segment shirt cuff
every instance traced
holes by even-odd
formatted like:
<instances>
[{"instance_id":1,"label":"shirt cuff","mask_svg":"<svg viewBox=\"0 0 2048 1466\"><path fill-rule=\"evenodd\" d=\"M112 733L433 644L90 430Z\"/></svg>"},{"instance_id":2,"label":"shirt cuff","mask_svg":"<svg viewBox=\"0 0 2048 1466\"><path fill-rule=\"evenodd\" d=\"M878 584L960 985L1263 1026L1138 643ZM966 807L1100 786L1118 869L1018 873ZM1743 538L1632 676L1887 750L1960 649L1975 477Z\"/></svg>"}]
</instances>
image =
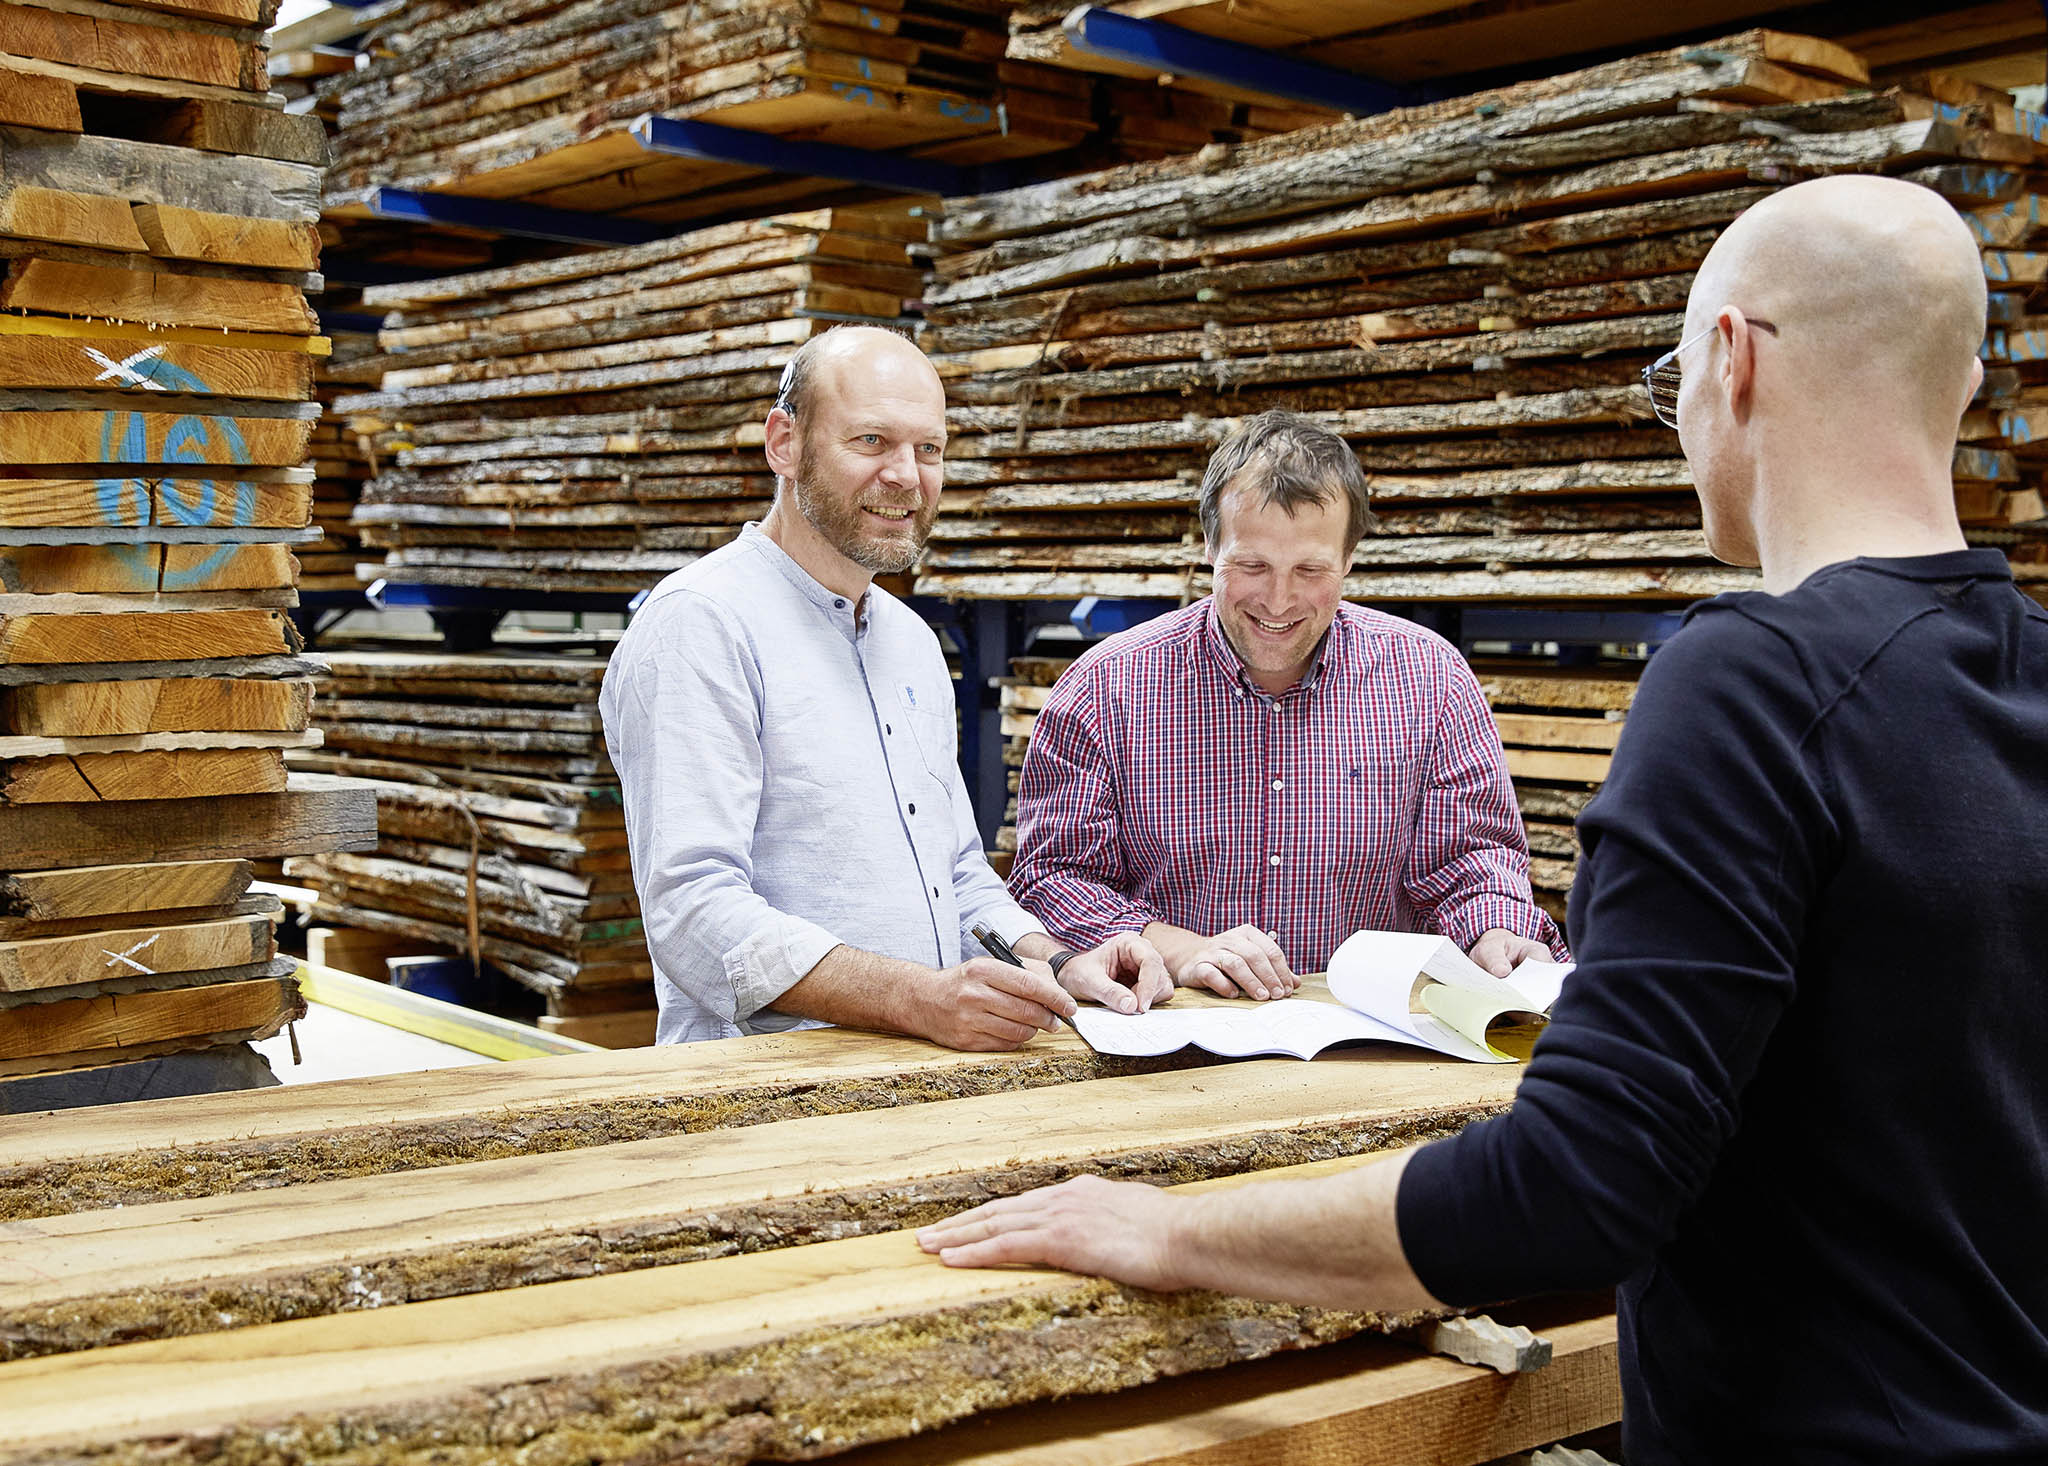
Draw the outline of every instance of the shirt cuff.
<instances>
[{"instance_id":1,"label":"shirt cuff","mask_svg":"<svg viewBox=\"0 0 2048 1466\"><path fill-rule=\"evenodd\" d=\"M1568 960L1562 935L1555 923L1540 907L1500 895L1479 895L1461 904L1445 918L1446 933L1463 949L1468 950L1486 931L1498 928L1547 945L1557 960Z\"/></svg>"},{"instance_id":2,"label":"shirt cuff","mask_svg":"<svg viewBox=\"0 0 2048 1466\"><path fill-rule=\"evenodd\" d=\"M780 914L724 955L724 968L733 990L733 1022L744 1023L760 1010L773 1005L784 993L810 972L841 940L824 928L800 918Z\"/></svg>"}]
</instances>

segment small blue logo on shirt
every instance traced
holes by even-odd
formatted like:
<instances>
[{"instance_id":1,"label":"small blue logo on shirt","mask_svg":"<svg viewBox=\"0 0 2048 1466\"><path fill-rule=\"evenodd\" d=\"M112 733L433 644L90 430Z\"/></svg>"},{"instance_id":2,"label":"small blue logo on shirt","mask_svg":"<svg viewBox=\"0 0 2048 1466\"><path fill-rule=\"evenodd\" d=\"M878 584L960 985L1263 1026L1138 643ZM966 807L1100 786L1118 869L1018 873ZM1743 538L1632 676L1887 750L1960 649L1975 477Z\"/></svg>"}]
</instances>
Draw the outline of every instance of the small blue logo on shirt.
<instances>
[{"instance_id":1,"label":"small blue logo on shirt","mask_svg":"<svg viewBox=\"0 0 2048 1466\"><path fill-rule=\"evenodd\" d=\"M904 688L905 697L909 705L913 708L917 708L917 701L914 689L911 685L906 684Z\"/></svg>"}]
</instances>

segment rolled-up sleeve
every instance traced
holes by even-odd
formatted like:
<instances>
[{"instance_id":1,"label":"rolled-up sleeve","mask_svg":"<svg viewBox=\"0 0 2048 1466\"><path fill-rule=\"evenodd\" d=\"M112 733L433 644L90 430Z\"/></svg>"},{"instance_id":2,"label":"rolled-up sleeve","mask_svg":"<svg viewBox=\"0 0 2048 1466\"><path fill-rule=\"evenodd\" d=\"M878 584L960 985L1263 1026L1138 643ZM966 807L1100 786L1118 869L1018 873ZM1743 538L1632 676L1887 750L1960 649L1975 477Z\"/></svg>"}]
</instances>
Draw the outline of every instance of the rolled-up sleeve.
<instances>
[{"instance_id":1,"label":"rolled-up sleeve","mask_svg":"<svg viewBox=\"0 0 2048 1466\"><path fill-rule=\"evenodd\" d=\"M1553 919L1533 902L1526 837L1496 726L1476 678L1460 657L1445 658L1447 680L1435 745L1427 768L1404 884L1410 899L1462 948L1470 948L1486 930L1500 928L1548 945L1560 961L1567 957L1563 936Z\"/></svg>"},{"instance_id":2,"label":"rolled-up sleeve","mask_svg":"<svg viewBox=\"0 0 2048 1466\"><path fill-rule=\"evenodd\" d=\"M664 1039L731 1036L759 1010L771 1005L841 941L819 925L779 910L754 891L753 845L763 783L761 679L746 633L716 603L686 589L663 597L645 610L616 653L601 694L607 745L621 780L634 876L651 956L660 975L703 1013L686 1015L680 1032L664 1022Z\"/></svg>"},{"instance_id":3,"label":"rolled-up sleeve","mask_svg":"<svg viewBox=\"0 0 2048 1466\"><path fill-rule=\"evenodd\" d=\"M1036 722L1020 780L1019 849L1011 881L1017 899L1060 939L1078 947L1092 947L1121 933L1138 932L1161 918L1157 911L1128 894L1130 879L1121 849L1114 768L1099 731L1103 725L1101 695L1086 672L1056 686Z\"/></svg>"}]
</instances>

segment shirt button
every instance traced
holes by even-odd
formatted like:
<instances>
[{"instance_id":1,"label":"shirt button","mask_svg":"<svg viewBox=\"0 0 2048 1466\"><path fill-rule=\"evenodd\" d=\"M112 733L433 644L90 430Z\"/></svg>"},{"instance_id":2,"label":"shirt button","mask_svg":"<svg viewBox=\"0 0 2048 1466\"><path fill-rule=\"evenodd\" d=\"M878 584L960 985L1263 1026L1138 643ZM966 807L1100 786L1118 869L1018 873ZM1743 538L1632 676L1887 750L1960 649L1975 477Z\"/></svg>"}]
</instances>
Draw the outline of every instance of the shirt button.
<instances>
[{"instance_id":1,"label":"shirt button","mask_svg":"<svg viewBox=\"0 0 2048 1466\"><path fill-rule=\"evenodd\" d=\"M1242 687L1233 689L1233 695L1241 699L1244 695Z\"/></svg>"},{"instance_id":2,"label":"shirt button","mask_svg":"<svg viewBox=\"0 0 2048 1466\"><path fill-rule=\"evenodd\" d=\"M1277 941L1279 934L1276 928L1267 933L1270 939Z\"/></svg>"},{"instance_id":3,"label":"shirt button","mask_svg":"<svg viewBox=\"0 0 2048 1466\"><path fill-rule=\"evenodd\" d=\"M885 723L885 735L893 735L893 727L890 725Z\"/></svg>"},{"instance_id":4,"label":"shirt button","mask_svg":"<svg viewBox=\"0 0 2048 1466\"><path fill-rule=\"evenodd\" d=\"M908 812L912 815L916 815L916 807L914 803L910 803L908 806Z\"/></svg>"},{"instance_id":5,"label":"shirt button","mask_svg":"<svg viewBox=\"0 0 2048 1466\"><path fill-rule=\"evenodd\" d=\"M930 889L934 898L937 898L939 894L938 888L934 887Z\"/></svg>"},{"instance_id":6,"label":"shirt button","mask_svg":"<svg viewBox=\"0 0 2048 1466\"><path fill-rule=\"evenodd\" d=\"M1273 854L1269 856L1269 865L1276 866L1281 865L1281 857L1277 854Z\"/></svg>"},{"instance_id":7,"label":"shirt button","mask_svg":"<svg viewBox=\"0 0 2048 1466\"><path fill-rule=\"evenodd\" d=\"M1284 783L1283 779L1278 778L1274 778L1271 782L1271 788L1276 791L1282 790Z\"/></svg>"},{"instance_id":8,"label":"shirt button","mask_svg":"<svg viewBox=\"0 0 2048 1466\"><path fill-rule=\"evenodd\" d=\"M843 598L835 598L833 604L836 609L843 609L846 603Z\"/></svg>"}]
</instances>

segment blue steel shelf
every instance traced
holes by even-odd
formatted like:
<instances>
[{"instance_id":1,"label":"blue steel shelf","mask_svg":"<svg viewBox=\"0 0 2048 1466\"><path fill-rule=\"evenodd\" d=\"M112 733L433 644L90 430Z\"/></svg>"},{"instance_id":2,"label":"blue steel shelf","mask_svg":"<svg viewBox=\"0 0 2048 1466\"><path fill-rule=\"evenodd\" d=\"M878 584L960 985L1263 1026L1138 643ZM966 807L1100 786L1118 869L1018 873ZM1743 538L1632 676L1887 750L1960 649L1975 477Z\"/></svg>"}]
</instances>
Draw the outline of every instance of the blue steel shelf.
<instances>
[{"instance_id":1,"label":"blue steel shelf","mask_svg":"<svg viewBox=\"0 0 2048 1466\"><path fill-rule=\"evenodd\" d=\"M380 219L464 228L483 232L582 245L625 246L641 244L673 234L680 227L521 203L384 187L373 190L366 203L371 214Z\"/></svg>"},{"instance_id":2,"label":"blue steel shelf","mask_svg":"<svg viewBox=\"0 0 2048 1466\"><path fill-rule=\"evenodd\" d=\"M979 170L905 155L782 137L698 121L675 119L649 114L631 123L631 135L648 152L733 164L857 184L911 194L959 195L981 191Z\"/></svg>"},{"instance_id":3,"label":"blue steel shelf","mask_svg":"<svg viewBox=\"0 0 2048 1466\"><path fill-rule=\"evenodd\" d=\"M1195 77L1267 95L1361 115L1386 111L1430 99L1423 89L1394 84L1187 30L1163 21L1139 18L1088 5L1079 5L1066 16L1061 25L1069 43L1079 51L1148 68L1153 71Z\"/></svg>"}]
</instances>

